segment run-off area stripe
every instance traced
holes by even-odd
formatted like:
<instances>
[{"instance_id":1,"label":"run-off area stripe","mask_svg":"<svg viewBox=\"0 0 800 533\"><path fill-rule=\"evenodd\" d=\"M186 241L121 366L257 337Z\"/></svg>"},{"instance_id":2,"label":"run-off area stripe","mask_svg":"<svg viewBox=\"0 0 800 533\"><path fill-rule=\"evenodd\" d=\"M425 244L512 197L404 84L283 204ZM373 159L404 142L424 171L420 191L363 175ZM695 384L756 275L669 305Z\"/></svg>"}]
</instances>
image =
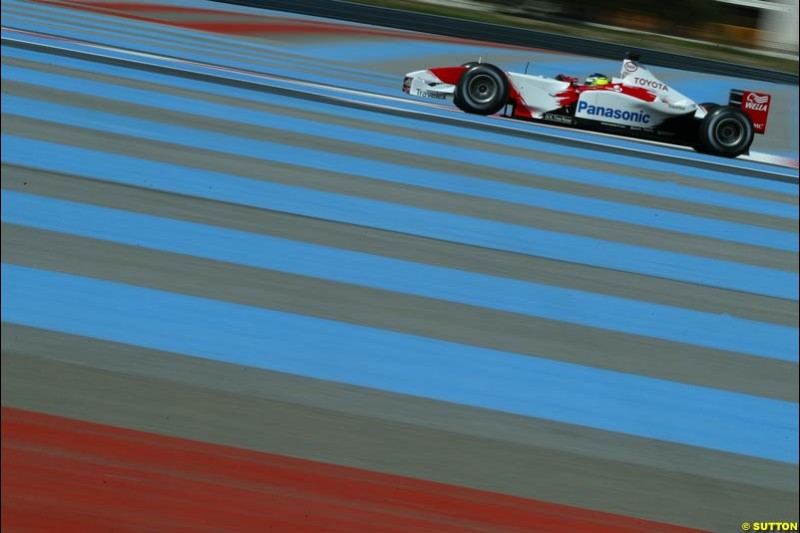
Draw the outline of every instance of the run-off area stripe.
<instances>
[{"instance_id":1,"label":"run-off area stripe","mask_svg":"<svg viewBox=\"0 0 800 533\"><path fill-rule=\"evenodd\" d=\"M151 179L160 182L159 188L170 187L173 192L190 193L187 188L197 191L196 183L205 178L209 187L202 196L212 193L217 198L255 207L494 249L727 289L793 300L798 300L798 275L794 273L671 252L523 226L428 210L407 206L261 181L243 179L228 175L196 169L93 151L92 159L80 161L71 156L68 147L54 146L47 152L59 161L59 171L111 182L135 181L148 188ZM185 128L179 134L169 131L173 126L149 123L122 127L122 122L146 122L111 115L102 120L91 120L86 126L103 130L110 120L116 122L123 134L135 133L164 142L172 142L186 136L196 145L212 150L219 149L221 144L232 148L251 143L256 150L260 142ZM55 105L62 110L54 116L44 113L43 118L53 119L65 112L70 123L79 116L86 118L91 112ZM19 159L10 148L10 139L5 135L2 150L3 162ZM40 110L53 104L29 102ZM18 149L25 145L15 138L14 146ZM33 167L48 167L45 159ZM176 182L182 191L175 190Z\"/></svg>"},{"instance_id":2,"label":"run-off area stripe","mask_svg":"<svg viewBox=\"0 0 800 533\"><path fill-rule=\"evenodd\" d=\"M109 524L125 530L170 531L179 523L182 531L234 531L245 533L277 530L288 533L304 531L369 531L377 533L407 531L436 531L442 533L470 531L558 533L564 531L579 533L690 533L695 530L606 513L387 474L182 439L2 407L2 467L12 466L15 474L2 476L3 529L91 533L108 531Z\"/></svg>"},{"instance_id":3,"label":"run-off area stripe","mask_svg":"<svg viewBox=\"0 0 800 533\"><path fill-rule=\"evenodd\" d=\"M794 362L798 361L798 328L784 326L569 289L450 269L217 227L9 191L2 195L2 221L13 224L249 266L471 305L648 337ZM190 178L197 192L207 188L197 175ZM145 172L141 179L156 182L159 178Z\"/></svg>"},{"instance_id":4,"label":"run-off area stripe","mask_svg":"<svg viewBox=\"0 0 800 533\"><path fill-rule=\"evenodd\" d=\"M81 277L2 264L2 316L6 322L282 372L455 403L797 464L798 460L798 404L791 403L467 346L360 326Z\"/></svg>"}]
</instances>

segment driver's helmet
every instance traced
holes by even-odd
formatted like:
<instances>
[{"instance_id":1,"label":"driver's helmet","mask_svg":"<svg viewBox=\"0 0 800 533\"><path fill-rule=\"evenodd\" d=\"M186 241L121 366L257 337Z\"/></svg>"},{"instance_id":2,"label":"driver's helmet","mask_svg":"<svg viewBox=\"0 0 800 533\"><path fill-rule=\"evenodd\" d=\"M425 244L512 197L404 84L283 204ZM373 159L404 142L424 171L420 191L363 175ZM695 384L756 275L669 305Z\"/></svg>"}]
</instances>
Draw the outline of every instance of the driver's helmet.
<instances>
[{"instance_id":1,"label":"driver's helmet","mask_svg":"<svg viewBox=\"0 0 800 533\"><path fill-rule=\"evenodd\" d=\"M598 73L594 73L586 78L584 85L591 86L597 86L606 85L612 82L606 75Z\"/></svg>"}]
</instances>

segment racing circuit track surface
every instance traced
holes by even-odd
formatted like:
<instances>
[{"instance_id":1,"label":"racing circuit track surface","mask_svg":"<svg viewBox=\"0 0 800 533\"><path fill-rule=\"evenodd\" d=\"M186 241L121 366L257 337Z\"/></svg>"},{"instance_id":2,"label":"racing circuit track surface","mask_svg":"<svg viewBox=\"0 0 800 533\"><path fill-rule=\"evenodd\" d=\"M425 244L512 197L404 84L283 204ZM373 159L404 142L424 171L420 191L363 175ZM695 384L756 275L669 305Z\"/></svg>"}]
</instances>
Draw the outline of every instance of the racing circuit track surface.
<instances>
[{"instance_id":1,"label":"racing circuit track surface","mask_svg":"<svg viewBox=\"0 0 800 533\"><path fill-rule=\"evenodd\" d=\"M798 170L746 160L721 160L670 147L462 114L455 110L406 98L399 91L402 74L415 67L478 56L486 45L272 12L188 1L172 4L3 2L2 93L2 530L120 531L633 531L740 530L741 521L798 521ZM797 112L775 116L759 150L797 162ZM583 58L536 52L541 69L587 68ZM493 62L522 62L529 52L493 47ZM797 86L768 87L785 106L797 106ZM724 92L731 80L707 77L702 90Z\"/></svg>"}]
</instances>

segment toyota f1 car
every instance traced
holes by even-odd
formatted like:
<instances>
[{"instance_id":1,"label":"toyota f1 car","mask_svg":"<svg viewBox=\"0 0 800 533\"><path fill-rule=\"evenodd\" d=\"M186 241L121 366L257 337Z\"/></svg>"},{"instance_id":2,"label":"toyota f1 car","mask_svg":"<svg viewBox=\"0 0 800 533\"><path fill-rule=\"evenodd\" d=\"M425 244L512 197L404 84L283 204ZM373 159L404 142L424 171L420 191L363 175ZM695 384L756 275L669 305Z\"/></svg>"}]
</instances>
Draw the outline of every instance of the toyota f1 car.
<instances>
[{"instance_id":1,"label":"toyota f1 car","mask_svg":"<svg viewBox=\"0 0 800 533\"><path fill-rule=\"evenodd\" d=\"M771 95L732 89L727 106L710 103L699 104L659 80L640 62L638 54L630 54L622 63L620 76L611 79L599 74L591 75L582 85L576 77L559 75L554 78L504 71L491 64L472 62L455 67L432 68L409 73L404 77L403 91L411 95L441 100L451 100L459 108L467 113L491 115L502 111L505 116L585 129L597 130L691 146L699 152L732 158L748 153L755 134L765 134L771 99Z\"/></svg>"}]
</instances>

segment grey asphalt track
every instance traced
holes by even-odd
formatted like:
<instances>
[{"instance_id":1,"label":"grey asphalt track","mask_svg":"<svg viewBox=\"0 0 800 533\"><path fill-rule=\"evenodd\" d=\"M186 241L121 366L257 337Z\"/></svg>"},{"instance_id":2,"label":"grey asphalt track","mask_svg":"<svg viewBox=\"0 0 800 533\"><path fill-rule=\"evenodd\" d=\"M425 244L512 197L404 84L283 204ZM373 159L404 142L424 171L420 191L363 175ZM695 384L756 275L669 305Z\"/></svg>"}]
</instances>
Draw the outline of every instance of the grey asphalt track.
<instances>
[{"instance_id":1,"label":"grey asphalt track","mask_svg":"<svg viewBox=\"0 0 800 533\"><path fill-rule=\"evenodd\" d=\"M5 323L2 327L2 405L170 435L438 481L716 531L736 531L743 520L798 520L798 466L777 462L222 363ZM403 294L2 223L2 262L353 323L433 338L798 403L798 364ZM2 190L24 192L481 273L797 327L797 302L564 262L99 181L3 163ZM9 114L3 109L2 133L262 180L689 254L796 272L799 254L772 249L359 177L116 134ZM434 170L797 233L797 220L555 179L535 173L536 160L573 165L591 172L593 161L452 137L446 142L497 156L511 155L531 160L531 173L515 172L333 139L254 126L3 80L2 93L207 130ZM381 124L102 75L32 61L3 58L4 64L183 96L265 112L386 133L390 128ZM620 165L617 174L797 205L797 197L757 188ZM392 127L391 133L433 140L433 133Z\"/></svg>"},{"instance_id":2,"label":"grey asphalt track","mask_svg":"<svg viewBox=\"0 0 800 533\"><path fill-rule=\"evenodd\" d=\"M545 357L576 363L797 402L797 390L791 386L790 376L797 377L797 366L783 361L759 359L729 352L557 322L550 320L264 270L61 235L3 224L3 253L19 265L71 273L198 296L338 320L417 335ZM35 187L38 178L31 175L25 179ZM64 176L59 176L69 186L81 191Z\"/></svg>"}]
</instances>

